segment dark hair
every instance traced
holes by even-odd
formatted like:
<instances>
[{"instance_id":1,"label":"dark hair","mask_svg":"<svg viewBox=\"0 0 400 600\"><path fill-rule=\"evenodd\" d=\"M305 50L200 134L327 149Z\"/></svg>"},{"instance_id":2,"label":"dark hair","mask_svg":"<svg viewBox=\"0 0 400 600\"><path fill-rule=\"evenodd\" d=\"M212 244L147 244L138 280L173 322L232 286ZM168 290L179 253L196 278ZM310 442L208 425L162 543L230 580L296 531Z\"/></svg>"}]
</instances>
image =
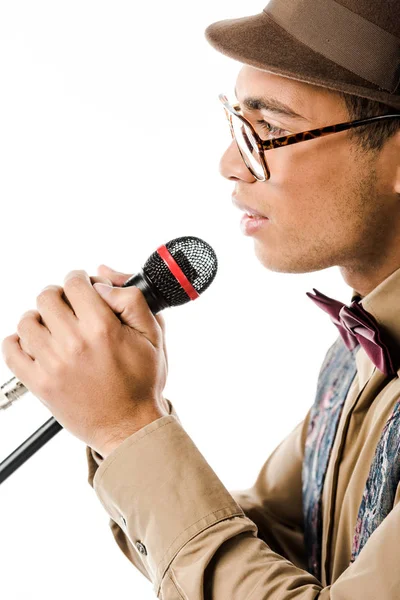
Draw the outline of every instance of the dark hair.
<instances>
[{"instance_id":1,"label":"dark hair","mask_svg":"<svg viewBox=\"0 0 400 600\"><path fill-rule=\"evenodd\" d=\"M365 152L381 150L387 141L400 130L400 118L398 119L389 119L369 125L359 127L349 130L349 135L354 141L357 147ZM399 110L383 103L343 92L338 92L338 95L345 101L349 116L349 120L354 120L387 114L400 114Z\"/></svg>"}]
</instances>

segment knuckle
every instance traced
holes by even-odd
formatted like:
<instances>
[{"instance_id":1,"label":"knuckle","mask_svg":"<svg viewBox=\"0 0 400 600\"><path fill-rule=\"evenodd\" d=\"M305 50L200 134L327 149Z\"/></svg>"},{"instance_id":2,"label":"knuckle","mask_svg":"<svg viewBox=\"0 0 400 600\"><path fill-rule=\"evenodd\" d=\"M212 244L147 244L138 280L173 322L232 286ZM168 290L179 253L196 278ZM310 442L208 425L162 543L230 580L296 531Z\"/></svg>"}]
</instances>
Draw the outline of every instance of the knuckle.
<instances>
[{"instance_id":1,"label":"knuckle","mask_svg":"<svg viewBox=\"0 0 400 600\"><path fill-rule=\"evenodd\" d=\"M16 331L20 336L30 331L32 327L32 317L33 317L32 313L24 313L20 319L17 325Z\"/></svg>"},{"instance_id":2,"label":"knuckle","mask_svg":"<svg viewBox=\"0 0 400 600\"><path fill-rule=\"evenodd\" d=\"M25 320L30 320L35 319L37 318L39 314L37 310L33 309L29 309L22 314L20 318L20 321L24 319Z\"/></svg>"},{"instance_id":3,"label":"knuckle","mask_svg":"<svg viewBox=\"0 0 400 600\"><path fill-rule=\"evenodd\" d=\"M75 271L73 275L67 277L64 283L64 288L67 289L75 289L81 286L83 282L83 281L82 277L78 274L80 273L79 271Z\"/></svg>"},{"instance_id":4,"label":"knuckle","mask_svg":"<svg viewBox=\"0 0 400 600\"><path fill-rule=\"evenodd\" d=\"M114 327L110 321L104 319L95 324L92 329L92 335L95 340L103 339L107 339L111 337Z\"/></svg>"},{"instance_id":5,"label":"knuckle","mask_svg":"<svg viewBox=\"0 0 400 600\"><path fill-rule=\"evenodd\" d=\"M67 344L67 348L69 355L74 356L80 356L85 352L86 348L86 344L85 340L75 337L71 339L70 339Z\"/></svg>"},{"instance_id":6,"label":"knuckle","mask_svg":"<svg viewBox=\"0 0 400 600\"><path fill-rule=\"evenodd\" d=\"M131 293L130 304L133 306L140 306L145 304L148 308L148 305L145 299L145 297L142 291L136 286L131 286Z\"/></svg>"},{"instance_id":7,"label":"knuckle","mask_svg":"<svg viewBox=\"0 0 400 600\"><path fill-rule=\"evenodd\" d=\"M144 298L144 295L140 288L136 286L131 286L131 288L133 291L134 296L137 298Z\"/></svg>"},{"instance_id":8,"label":"knuckle","mask_svg":"<svg viewBox=\"0 0 400 600\"><path fill-rule=\"evenodd\" d=\"M54 301L54 297L59 294L59 286L55 286L51 285L44 288L38 295L36 300L37 306L42 306L50 304Z\"/></svg>"},{"instance_id":9,"label":"knuckle","mask_svg":"<svg viewBox=\"0 0 400 600\"><path fill-rule=\"evenodd\" d=\"M48 391L50 388L50 382L54 380L63 376L65 372L65 363L63 363L61 359L55 357L47 367L48 375L49 379L44 379L42 384Z\"/></svg>"}]
</instances>

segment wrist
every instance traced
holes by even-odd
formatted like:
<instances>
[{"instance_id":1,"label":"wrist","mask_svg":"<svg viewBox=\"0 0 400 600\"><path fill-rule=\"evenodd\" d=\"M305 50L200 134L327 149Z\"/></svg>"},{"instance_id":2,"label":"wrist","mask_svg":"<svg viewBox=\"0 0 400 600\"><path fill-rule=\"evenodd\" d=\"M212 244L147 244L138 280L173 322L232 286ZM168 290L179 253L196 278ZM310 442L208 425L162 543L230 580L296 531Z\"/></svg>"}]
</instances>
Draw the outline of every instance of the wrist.
<instances>
[{"instance_id":1,"label":"wrist","mask_svg":"<svg viewBox=\"0 0 400 600\"><path fill-rule=\"evenodd\" d=\"M170 416L167 408L162 410L158 408L151 412L144 414L141 418L137 418L132 422L126 423L128 422L121 423L119 429L108 436L105 435L104 439L101 443L99 449L95 448L95 449L104 459L127 439L127 438L136 433L149 424L165 416Z\"/></svg>"}]
</instances>

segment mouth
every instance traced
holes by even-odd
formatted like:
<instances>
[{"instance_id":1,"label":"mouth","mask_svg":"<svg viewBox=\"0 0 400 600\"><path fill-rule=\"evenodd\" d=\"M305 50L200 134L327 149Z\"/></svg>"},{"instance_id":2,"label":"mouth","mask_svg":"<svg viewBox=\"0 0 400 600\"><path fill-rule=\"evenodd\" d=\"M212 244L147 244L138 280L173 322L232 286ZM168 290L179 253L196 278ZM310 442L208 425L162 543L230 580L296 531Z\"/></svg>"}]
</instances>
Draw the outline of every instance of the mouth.
<instances>
[{"instance_id":1,"label":"mouth","mask_svg":"<svg viewBox=\"0 0 400 600\"><path fill-rule=\"evenodd\" d=\"M248 205L241 203L235 196L233 193L232 197L232 201L233 205L241 211L243 211L248 217L253 218L260 218L267 219L269 218L265 215L257 211L253 208Z\"/></svg>"},{"instance_id":2,"label":"mouth","mask_svg":"<svg viewBox=\"0 0 400 600\"><path fill-rule=\"evenodd\" d=\"M262 229L268 226L270 222L267 217L251 216L244 214L241 220L240 226L243 233L248 236L250 235L254 235Z\"/></svg>"},{"instance_id":3,"label":"mouth","mask_svg":"<svg viewBox=\"0 0 400 600\"><path fill-rule=\"evenodd\" d=\"M246 216L252 219L267 219L268 221L268 217L266 217L258 213L250 213L247 211L245 211L245 215L243 216Z\"/></svg>"}]
</instances>

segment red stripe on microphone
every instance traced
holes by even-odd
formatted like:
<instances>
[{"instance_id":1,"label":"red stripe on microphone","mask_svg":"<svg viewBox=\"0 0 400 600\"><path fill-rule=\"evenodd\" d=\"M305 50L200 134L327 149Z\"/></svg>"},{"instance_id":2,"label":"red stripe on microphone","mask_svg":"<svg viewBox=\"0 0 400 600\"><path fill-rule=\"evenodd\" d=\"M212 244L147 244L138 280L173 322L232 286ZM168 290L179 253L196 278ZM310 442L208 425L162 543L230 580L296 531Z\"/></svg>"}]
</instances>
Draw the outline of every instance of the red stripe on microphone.
<instances>
[{"instance_id":1,"label":"red stripe on microphone","mask_svg":"<svg viewBox=\"0 0 400 600\"><path fill-rule=\"evenodd\" d=\"M195 289L185 275L165 245L161 245L157 250L157 252L164 261L168 267L170 271L177 280L188 295L192 301L193 300L199 297L199 293Z\"/></svg>"}]
</instances>

